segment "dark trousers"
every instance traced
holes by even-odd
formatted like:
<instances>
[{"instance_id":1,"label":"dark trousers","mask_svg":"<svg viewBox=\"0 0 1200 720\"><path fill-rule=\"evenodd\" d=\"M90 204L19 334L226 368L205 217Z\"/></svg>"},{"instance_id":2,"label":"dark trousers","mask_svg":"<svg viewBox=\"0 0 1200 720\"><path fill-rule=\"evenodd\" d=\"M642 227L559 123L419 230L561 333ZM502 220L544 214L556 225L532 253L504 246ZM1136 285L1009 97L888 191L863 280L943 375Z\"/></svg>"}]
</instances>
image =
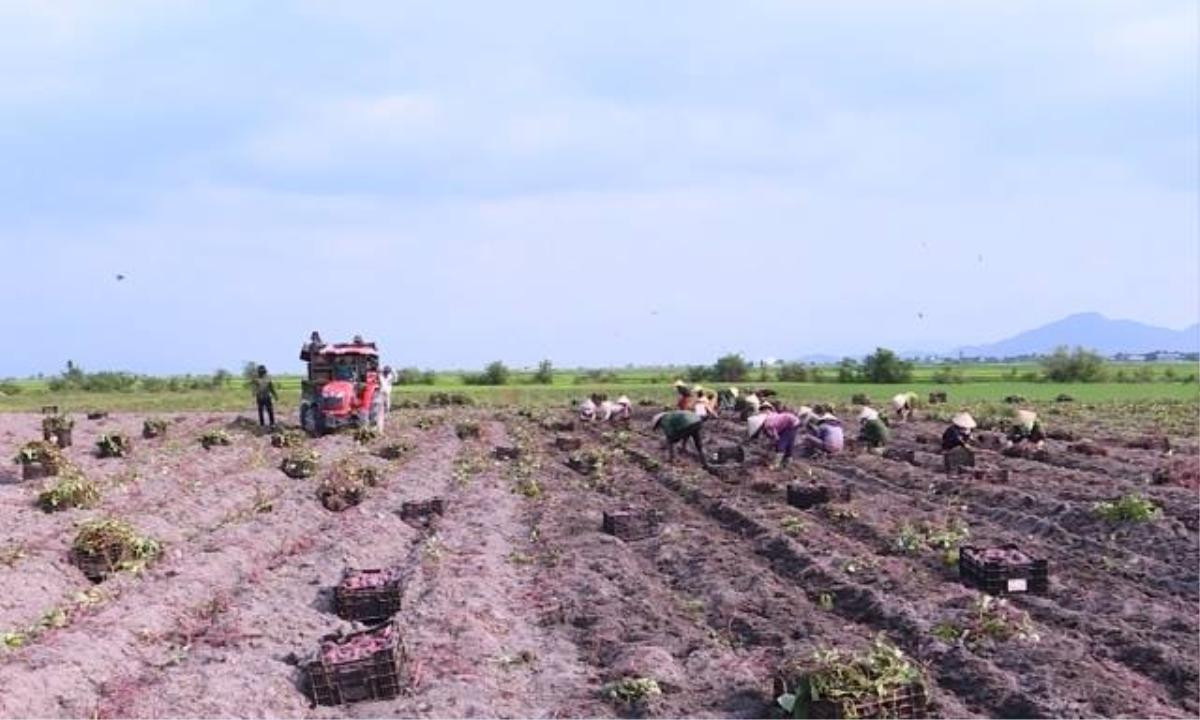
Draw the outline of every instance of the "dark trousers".
<instances>
[{"instance_id":1,"label":"dark trousers","mask_svg":"<svg viewBox=\"0 0 1200 720\"><path fill-rule=\"evenodd\" d=\"M272 398L269 396L257 397L257 409L260 426L266 425L264 417L264 409L272 427L275 425L275 419Z\"/></svg>"}]
</instances>

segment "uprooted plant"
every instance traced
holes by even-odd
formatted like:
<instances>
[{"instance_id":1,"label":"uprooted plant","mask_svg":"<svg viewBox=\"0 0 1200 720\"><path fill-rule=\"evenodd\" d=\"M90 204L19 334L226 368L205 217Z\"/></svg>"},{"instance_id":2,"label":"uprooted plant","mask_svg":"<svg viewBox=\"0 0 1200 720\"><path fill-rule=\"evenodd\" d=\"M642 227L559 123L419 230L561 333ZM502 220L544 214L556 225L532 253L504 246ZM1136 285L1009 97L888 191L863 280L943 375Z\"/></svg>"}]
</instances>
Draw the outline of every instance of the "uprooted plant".
<instances>
[{"instance_id":1,"label":"uprooted plant","mask_svg":"<svg viewBox=\"0 0 1200 720\"><path fill-rule=\"evenodd\" d=\"M165 436L168 428L168 424L166 420L157 418L152 418L144 421L142 433L143 438L147 439L151 439Z\"/></svg>"},{"instance_id":2,"label":"uprooted plant","mask_svg":"<svg viewBox=\"0 0 1200 720\"><path fill-rule=\"evenodd\" d=\"M1129 522L1136 523L1153 521L1162 516L1162 510L1151 501L1135 493L1126 495L1114 501L1105 501L1096 503L1093 508L1093 513L1099 517L1111 522Z\"/></svg>"},{"instance_id":3,"label":"uprooted plant","mask_svg":"<svg viewBox=\"0 0 1200 720\"><path fill-rule=\"evenodd\" d=\"M55 484L51 487L39 493L36 503L43 511L50 512L71 508L85 508L93 506L99 501L100 493L98 486L86 477L75 466L67 466L59 475Z\"/></svg>"},{"instance_id":4,"label":"uprooted plant","mask_svg":"<svg viewBox=\"0 0 1200 720\"><path fill-rule=\"evenodd\" d=\"M199 441L202 447L207 450L215 446L228 446L232 444L230 436L224 430L214 429L205 432L201 434Z\"/></svg>"},{"instance_id":5,"label":"uprooted plant","mask_svg":"<svg viewBox=\"0 0 1200 720\"><path fill-rule=\"evenodd\" d=\"M304 432L292 429L275 431L271 436L271 446L278 448L293 448L302 446L305 442L306 436Z\"/></svg>"},{"instance_id":6,"label":"uprooted plant","mask_svg":"<svg viewBox=\"0 0 1200 720\"><path fill-rule=\"evenodd\" d=\"M335 464L321 481L317 494L324 507L335 512L341 511L360 503L366 493L366 488L376 486L380 480L380 473L377 468L358 464L353 458L344 458Z\"/></svg>"},{"instance_id":7,"label":"uprooted plant","mask_svg":"<svg viewBox=\"0 0 1200 720\"><path fill-rule=\"evenodd\" d=\"M781 680L782 692L777 699L778 704L795 718L808 718L814 704L828 702L837 708L837 717L857 717L857 703L873 700L887 700L906 690L926 688L926 680L921 669L906 657L902 651L879 635L866 652L858 655L848 655L835 649L823 649L815 652L811 661L793 661L784 667Z\"/></svg>"},{"instance_id":8,"label":"uprooted plant","mask_svg":"<svg viewBox=\"0 0 1200 720\"><path fill-rule=\"evenodd\" d=\"M67 460L55 444L44 441L30 441L21 447L14 459L15 463L22 465L40 465L51 475L58 474L67 464Z\"/></svg>"},{"instance_id":9,"label":"uprooted plant","mask_svg":"<svg viewBox=\"0 0 1200 720\"><path fill-rule=\"evenodd\" d=\"M950 565L957 562L958 546L970 536L969 527L960 519L951 519L943 525L922 521L916 523L904 522L898 528L892 547L896 552L913 555L928 550L942 553L943 561Z\"/></svg>"},{"instance_id":10,"label":"uprooted plant","mask_svg":"<svg viewBox=\"0 0 1200 720\"><path fill-rule=\"evenodd\" d=\"M156 540L142 535L126 522L111 518L104 518L85 523L73 542L72 553L76 563L93 579L101 578L108 573L120 571L138 572L161 553L161 546Z\"/></svg>"},{"instance_id":11,"label":"uprooted plant","mask_svg":"<svg viewBox=\"0 0 1200 720\"><path fill-rule=\"evenodd\" d=\"M1028 614L1013 607L1004 599L984 595L974 601L965 616L956 622L948 621L937 624L930 630L934 636L946 643L960 643L972 650L978 650L984 647L1014 640L1034 643L1039 641L1039 637Z\"/></svg>"},{"instance_id":12,"label":"uprooted plant","mask_svg":"<svg viewBox=\"0 0 1200 720\"><path fill-rule=\"evenodd\" d=\"M371 426L363 426L356 429L353 436L355 441L359 444L364 445L369 444L377 439L379 434L376 428Z\"/></svg>"},{"instance_id":13,"label":"uprooted plant","mask_svg":"<svg viewBox=\"0 0 1200 720\"><path fill-rule=\"evenodd\" d=\"M607 699L626 705L633 706L644 704L649 700L662 694L661 688L655 679L644 677L625 677L620 680L610 683L604 687L602 692Z\"/></svg>"},{"instance_id":14,"label":"uprooted plant","mask_svg":"<svg viewBox=\"0 0 1200 720\"><path fill-rule=\"evenodd\" d=\"M287 476L296 479L302 479L312 476L317 471L319 455L315 450L308 448L302 448L292 452L281 461L280 469Z\"/></svg>"},{"instance_id":15,"label":"uprooted plant","mask_svg":"<svg viewBox=\"0 0 1200 720\"><path fill-rule=\"evenodd\" d=\"M131 446L131 442L127 435L119 433L112 433L110 434L102 434L97 441L97 449L99 457L104 458L116 458L125 457L130 452Z\"/></svg>"},{"instance_id":16,"label":"uprooted plant","mask_svg":"<svg viewBox=\"0 0 1200 720\"><path fill-rule=\"evenodd\" d=\"M403 442L398 442L386 445L379 449L376 454L381 458L389 460L397 460L402 458L408 454L413 449L410 444Z\"/></svg>"}]
</instances>

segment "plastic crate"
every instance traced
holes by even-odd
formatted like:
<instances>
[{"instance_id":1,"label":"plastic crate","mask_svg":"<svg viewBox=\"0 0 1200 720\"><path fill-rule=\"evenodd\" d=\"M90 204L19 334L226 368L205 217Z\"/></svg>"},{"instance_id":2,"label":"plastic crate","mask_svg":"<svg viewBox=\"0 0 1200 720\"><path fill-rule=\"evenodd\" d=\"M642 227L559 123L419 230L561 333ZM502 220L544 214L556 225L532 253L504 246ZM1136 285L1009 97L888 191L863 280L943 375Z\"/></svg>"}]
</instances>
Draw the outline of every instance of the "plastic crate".
<instances>
[{"instance_id":1,"label":"plastic crate","mask_svg":"<svg viewBox=\"0 0 1200 720\"><path fill-rule=\"evenodd\" d=\"M971 467L975 467L975 454L970 449L960 446L945 452L943 456L944 468L947 473L956 473L962 468Z\"/></svg>"},{"instance_id":2,"label":"plastic crate","mask_svg":"<svg viewBox=\"0 0 1200 720\"><path fill-rule=\"evenodd\" d=\"M715 462L722 464L730 462L740 463L744 463L745 459L745 451L743 446L739 445L732 446L720 447L716 450Z\"/></svg>"},{"instance_id":3,"label":"plastic crate","mask_svg":"<svg viewBox=\"0 0 1200 720\"><path fill-rule=\"evenodd\" d=\"M43 429L43 438L45 442L50 442L56 444L60 449L64 449L73 445L73 434L71 429L66 429L55 431Z\"/></svg>"},{"instance_id":4,"label":"plastic crate","mask_svg":"<svg viewBox=\"0 0 1200 720\"><path fill-rule=\"evenodd\" d=\"M641 510L623 509L604 512L602 526L604 532L624 540L638 540L647 538L658 534L663 520L663 512L656 510Z\"/></svg>"},{"instance_id":5,"label":"plastic crate","mask_svg":"<svg viewBox=\"0 0 1200 720\"><path fill-rule=\"evenodd\" d=\"M342 580L334 590L334 603L336 615L348 621L379 622L387 620L400 610L404 586L402 579L394 569L347 569ZM374 580L369 584L362 584L363 579Z\"/></svg>"},{"instance_id":6,"label":"plastic crate","mask_svg":"<svg viewBox=\"0 0 1200 720\"><path fill-rule=\"evenodd\" d=\"M45 464L40 462L22 463L22 480L26 481L40 479L54 475Z\"/></svg>"},{"instance_id":7,"label":"plastic crate","mask_svg":"<svg viewBox=\"0 0 1200 720\"><path fill-rule=\"evenodd\" d=\"M984 548L973 546L961 546L959 556L959 570L961 581L991 595L1001 595L1021 593L1045 593L1048 587L1048 562L1044 559L1034 559L1030 557L1028 562L1017 563L983 560L983 552L988 549L996 549L1021 552L1017 545L1010 544L991 548Z\"/></svg>"},{"instance_id":8,"label":"plastic crate","mask_svg":"<svg viewBox=\"0 0 1200 720\"><path fill-rule=\"evenodd\" d=\"M401 690L401 672L404 662L404 652L398 630L392 623L341 636L331 635L323 637L317 657L307 665L310 693L317 705L338 705L360 702L391 699L399 695ZM328 646L344 647L363 635L372 635L383 640L383 647L361 658L345 660L328 660L324 649Z\"/></svg>"},{"instance_id":9,"label":"plastic crate","mask_svg":"<svg viewBox=\"0 0 1200 720\"><path fill-rule=\"evenodd\" d=\"M401 503L400 518L407 523L428 526L436 517L440 517L444 514L445 502L441 497L423 501L409 501Z\"/></svg>"},{"instance_id":10,"label":"plastic crate","mask_svg":"<svg viewBox=\"0 0 1200 720\"><path fill-rule=\"evenodd\" d=\"M883 697L876 696L854 699L843 699L838 701L822 700L810 703L808 709L808 717L813 718L924 718L929 716L929 697L927 689L921 684L913 684L898 689Z\"/></svg>"},{"instance_id":11,"label":"plastic crate","mask_svg":"<svg viewBox=\"0 0 1200 720\"><path fill-rule=\"evenodd\" d=\"M801 509L807 509L836 500L847 502L851 500L851 492L849 484L837 491L827 485L819 484L806 484L792 483L787 486L786 495L788 504Z\"/></svg>"}]
</instances>

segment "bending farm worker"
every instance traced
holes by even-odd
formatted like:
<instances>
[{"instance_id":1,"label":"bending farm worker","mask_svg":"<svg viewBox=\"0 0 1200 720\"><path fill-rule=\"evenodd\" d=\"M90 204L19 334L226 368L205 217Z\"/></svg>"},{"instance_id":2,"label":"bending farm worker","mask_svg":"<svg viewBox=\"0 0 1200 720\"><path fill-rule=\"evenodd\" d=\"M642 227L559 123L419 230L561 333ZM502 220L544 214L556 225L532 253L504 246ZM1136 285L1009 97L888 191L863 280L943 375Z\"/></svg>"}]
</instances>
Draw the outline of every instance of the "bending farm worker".
<instances>
[{"instance_id":1,"label":"bending farm worker","mask_svg":"<svg viewBox=\"0 0 1200 720\"><path fill-rule=\"evenodd\" d=\"M622 395L614 403L606 400L600 403L598 411L598 416L600 420L606 422L612 420L628 420L631 415L631 402L627 396Z\"/></svg>"},{"instance_id":2,"label":"bending farm worker","mask_svg":"<svg viewBox=\"0 0 1200 720\"><path fill-rule=\"evenodd\" d=\"M718 392L718 410L735 410L740 394L738 388L732 386Z\"/></svg>"},{"instance_id":3,"label":"bending farm worker","mask_svg":"<svg viewBox=\"0 0 1200 720\"><path fill-rule=\"evenodd\" d=\"M942 451L948 451L958 447L967 447L971 440L971 435L976 423L970 414L964 411L959 413L953 417L951 426L947 428L942 437Z\"/></svg>"},{"instance_id":4,"label":"bending farm worker","mask_svg":"<svg viewBox=\"0 0 1200 720\"><path fill-rule=\"evenodd\" d=\"M819 453L834 454L840 452L844 447L844 432L840 420L830 412L830 407L823 405L818 405L807 423L807 432L804 438L804 447L807 455L813 455Z\"/></svg>"},{"instance_id":5,"label":"bending farm worker","mask_svg":"<svg viewBox=\"0 0 1200 720\"><path fill-rule=\"evenodd\" d=\"M916 401L918 397L916 393L912 392L906 392L895 395L892 399L891 403L898 419L911 420Z\"/></svg>"},{"instance_id":6,"label":"bending farm worker","mask_svg":"<svg viewBox=\"0 0 1200 720\"><path fill-rule=\"evenodd\" d=\"M740 419L745 420L751 416L758 413L761 409L761 399L757 394L753 393L742 395L735 400L734 407L735 412L739 413Z\"/></svg>"},{"instance_id":7,"label":"bending farm worker","mask_svg":"<svg viewBox=\"0 0 1200 720\"><path fill-rule=\"evenodd\" d=\"M1014 424L1007 437L1007 445L1011 446L1027 440L1039 448L1043 447L1045 439L1044 433L1036 412L1028 410L1019 410L1016 414Z\"/></svg>"},{"instance_id":8,"label":"bending farm worker","mask_svg":"<svg viewBox=\"0 0 1200 720\"><path fill-rule=\"evenodd\" d=\"M260 427L266 425L264 414L269 417L270 428L275 426L275 419L273 407L273 401L277 399L277 392L265 366L259 365L255 376L252 380L252 386L255 396Z\"/></svg>"},{"instance_id":9,"label":"bending farm worker","mask_svg":"<svg viewBox=\"0 0 1200 720\"><path fill-rule=\"evenodd\" d=\"M774 442L776 454L771 469L776 470L781 469L788 464L793 454L796 438L803 425L803 421L798 415L788 412L764 412L749 417L747 421L747 441L753 441L761 432Z\"/></svg>"},{"instance_id":10,"label":"bending farm worker","mask_svg":"<svg viewBox=\"0 0 1200 720\"><path fill-rule=\"evenodd\" d=\"M579 416L581 420L588 421L595 419L597 408L596 403L590 398L586 398L583 402L579 404Z\"/></svg>"},{"instance_id":11,"label":"bending farm worker","mask_svg":"<svg viewBox=\"0 0 1200 720\"><path fill-rule=\"evenodd\" d=\"M678 410L690 410L693 403L691 388L682 380L678 380L673 384L678 396L676 405Z\"/></svg>"},{"instance_id":12,"label":"bending farm worker","mask_svg":"<svg viewBox=\"0 0 1200 720\"><path fill-rule=\"evenodd\" d=\"M865 444L869 451L878 454L887 445L889 438L889 431L876 410L869 407L864 407L859 415L860 430L859 440Z\"/></svg>"},{"instance_id":13,"label":"bending farm worker","mask_svg":"<svg viewBox=\"0 0 1200 720\"><path fill-rule=\"evenodd\" d=\"M658 414L652 420L652 428L663 432L666 440L669 462L674 462L674 451L676 442L682 445L682 449L686 450L686 443L688 439L692 439L700 459L701 465L706 469L710 468L702 446L702 430L704 419L701 415L693 412L676 410Z\"/></svg>"}]
</instances>

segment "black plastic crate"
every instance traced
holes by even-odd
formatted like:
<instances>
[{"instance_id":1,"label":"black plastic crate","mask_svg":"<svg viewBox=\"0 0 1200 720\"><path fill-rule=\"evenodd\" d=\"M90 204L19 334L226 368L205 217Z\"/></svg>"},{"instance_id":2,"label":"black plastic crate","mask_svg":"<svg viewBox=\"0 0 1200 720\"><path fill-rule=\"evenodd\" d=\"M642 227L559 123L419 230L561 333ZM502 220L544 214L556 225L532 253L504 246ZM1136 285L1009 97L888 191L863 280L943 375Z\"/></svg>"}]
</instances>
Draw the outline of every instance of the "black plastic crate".
<instances>
[{"instance_id":1,"label":"black plastic crate","mask_svg":"<svg viewBox=\"0 0 1200 720\"><path fill-rule=\"evenodd\" d=\"M400 610L404 586L402 577L396 569L347 569L342 580L334 590L334 603L336 615L347 620L369 622L381 622L389 619Z\"/></svg>"},{"instance_id":2,"label":"black plastic crate","mask_svg":"<svg viewBox=\"0 0 1200 720\"><path fill-rule=\"evenodd\" d=\"M401 503L400 518L408 524L422 528L429 526L445 513L445 500L439 497L423 501L408 501Z\"/></svg>"},{"instance_id":3,"label":"black plastic crate","mask_svg":"<svg viewBox=\"0 0 1200 720\"><path fill-rule=\"evenodd\" d=\"M404 663L404 652L398 629L391 623L345 635L329 635L322 638L316 659L308 663L307 670L311 695L315 703L321 705L337 705L394 698L401 693L401 675ZM338 658L338 654L351 652L347 649L363 641L363 637L369 637L371 643L378 646L374 651L358 656Z\"/></svg>"},{"instance_id":4,"label":"black plastic crate","mask_svg":"<svg viewBox=\"0 0 1200 720\"><path fill-rule=\"evenodd\" d=\"M645 510L621 509L604 512L602 526L604 532L624 540L638 540L647 538L658 534L663 520L663 512L651 509Z\"/></svg>"},{"instance_id":5,"label":"black plastic crate","mask_svg":"<svg viewBox=\"0 0 1200 720\"><path fill-rule=\"evenodd\" d=\"M959 569L960 577L964 583L992 595L1001 595L1023 593L1045 593L1048 587L1048 562L1044 559L1035 559L1022 552L1016 545L1011 544L990 548L972 546L961 546L959 554ZM1008 553L1019 553L1028 560L1014 563L1011 558L1003 560L985 558L987 550L999 550Z\"/></svg>"},{"instance_id":6,"label":"black plastic crate","mask_svg":"<svg viewBox=\"0 0 1200 720\"><path fill-rule=\"evenodd\" d=\"M810 484L790 483L786 490L787 504L800 509L809 509L818 505L836 501L848 502L851 498L850 486L846 485L838 491L827 485L814 483Z\"/></svg>"},{"instance_id":7,"label":"black plastic crate","mask_svg":"<svg viewBox=\"0 0 1200 720\"><path fill-rule=\"evenodd\" d=\"M812 702L808 708L808 718L923 718L929 717L929 696L925 685L917 683L900 688L882 697L875 696L860 698L848 698L837 701L823 700Z\"/></svg>"},{"instance_id":8,"label":"black plastic crate","mask_svg":"<svg viewBox=\"0 0 1200 720\"><path fill-rule=\"evenodd\" d=\"M960 472L962 468L973 468L975 465L975 453L966 447L959 446L945 452L943 458L945 471L949 474Z\"/></svg>"}]
</instances>

